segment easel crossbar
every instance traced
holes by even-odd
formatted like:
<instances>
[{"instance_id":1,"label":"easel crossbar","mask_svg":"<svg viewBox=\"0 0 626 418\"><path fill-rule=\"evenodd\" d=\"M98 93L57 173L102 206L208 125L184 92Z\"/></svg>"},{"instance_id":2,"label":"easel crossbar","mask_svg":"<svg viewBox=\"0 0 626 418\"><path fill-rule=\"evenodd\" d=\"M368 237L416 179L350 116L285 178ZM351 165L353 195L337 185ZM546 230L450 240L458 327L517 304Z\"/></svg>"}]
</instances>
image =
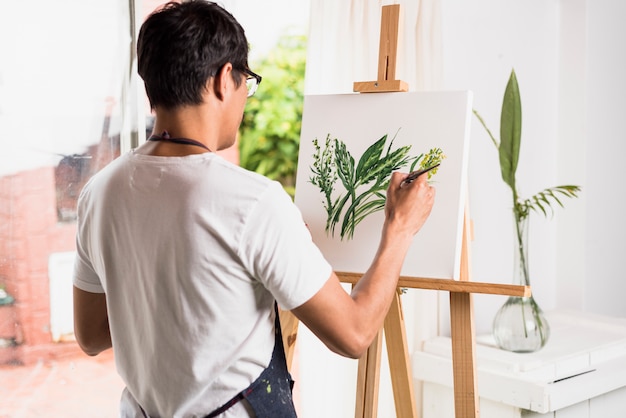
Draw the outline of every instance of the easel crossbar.
<instances>
[{"instance_id":1,"label":"easel crossbar","mask_svg":"<svg viewBox=\"0 0 626 418\"><path fill-rule=\"evenodd\" d=\"M398 287L405 288L436 290L464 293L475 293L524 297L530 297L531 293L530 286L488 283L467 281L459 281L450 279L424 278L401 276L398 283ZM360 273L336 272L341 282L355 284L364 275Z\"/></svg>"}]
</instances>

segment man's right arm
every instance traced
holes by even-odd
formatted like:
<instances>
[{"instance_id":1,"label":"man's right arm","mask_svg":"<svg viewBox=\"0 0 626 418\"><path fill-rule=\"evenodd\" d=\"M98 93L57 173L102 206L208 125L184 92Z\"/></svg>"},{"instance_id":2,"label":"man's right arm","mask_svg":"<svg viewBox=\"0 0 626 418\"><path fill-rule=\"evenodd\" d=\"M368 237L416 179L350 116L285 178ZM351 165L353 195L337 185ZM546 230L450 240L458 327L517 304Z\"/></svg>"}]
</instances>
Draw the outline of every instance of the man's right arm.
<instances>
[{"instance_id":1,"label":"man's right arm","mask_svg":"<svg viewBox=\"0 0 626 418\"><path fill-rule=\"evenodd\" d=\"M414 236L421 228L430 214L434 200L434 189L427 184L424 175L412 183L401 186L406 174L394 173L387 192L387 199L385 207L385 220L377 253L369 269L357 283L350 294L346 293L334 271L323 287L309 300L291 312L333 351L346 357L359 358L369 346L378 332L382 328L385 317L397 290L397 285L403 263Z\"/></svg>"}]
</instances>

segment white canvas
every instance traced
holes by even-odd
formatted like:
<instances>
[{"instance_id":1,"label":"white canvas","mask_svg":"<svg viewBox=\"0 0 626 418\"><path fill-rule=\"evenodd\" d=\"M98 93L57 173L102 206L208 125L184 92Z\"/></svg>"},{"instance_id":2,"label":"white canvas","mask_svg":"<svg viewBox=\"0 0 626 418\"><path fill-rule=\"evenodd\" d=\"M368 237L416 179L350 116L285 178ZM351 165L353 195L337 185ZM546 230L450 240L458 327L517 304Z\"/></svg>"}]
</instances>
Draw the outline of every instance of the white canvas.
<instances>
[{"instance_id":1,"label":"white canvas","mask_svg":"<svg viewBox=\"0 0 626 418\"><path fill-rule=\"evenodd\" d=\"M431 180L437 191L435 203L430 218L416 237L406 259L402 272L402 276L455 279L459 277L463 214L466 195L470 116L471 112L471 92L430 92L384 93L305 96L297 177L295 202L302 212L315 241L336 271L362 273L367 270L376 251L384 216L382 211L372 214L357 226L352 240L341 240L336 229L334 237L325 232L327 215L323 205L324 196L311 181L314 150L313 140L317 139L322 148L328 134L342 141L357 162L366 149L386 133L390 139L395 136L392 150L411 144L410 155L414 156L436 147L441 148L446 156L437 173Z\"/></svg>"}]
</instances>

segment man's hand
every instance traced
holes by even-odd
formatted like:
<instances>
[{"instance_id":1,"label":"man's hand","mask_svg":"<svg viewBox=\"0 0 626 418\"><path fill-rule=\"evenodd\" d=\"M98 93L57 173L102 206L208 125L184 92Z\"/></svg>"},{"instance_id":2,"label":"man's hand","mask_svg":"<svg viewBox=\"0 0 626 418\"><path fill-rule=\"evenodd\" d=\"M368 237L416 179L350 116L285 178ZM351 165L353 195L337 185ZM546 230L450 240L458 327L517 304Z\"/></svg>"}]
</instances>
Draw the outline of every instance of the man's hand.
<instances>
[{"instance_id":1,"label":"man's hand","mask_svg":"<svg viewBox=\"0 0 626 418\"><path fill-rule=\"evenodd\" d=\"M423 226L431 212L435 196L435 189L427 183L425 175L419 177L414 181L410 183L402 183L408 174L395 172L392 175L388 189L385 210L386 219L385 224L385 229L394 234L405 234L412 238Z\"/></svg>"}]
</instances>

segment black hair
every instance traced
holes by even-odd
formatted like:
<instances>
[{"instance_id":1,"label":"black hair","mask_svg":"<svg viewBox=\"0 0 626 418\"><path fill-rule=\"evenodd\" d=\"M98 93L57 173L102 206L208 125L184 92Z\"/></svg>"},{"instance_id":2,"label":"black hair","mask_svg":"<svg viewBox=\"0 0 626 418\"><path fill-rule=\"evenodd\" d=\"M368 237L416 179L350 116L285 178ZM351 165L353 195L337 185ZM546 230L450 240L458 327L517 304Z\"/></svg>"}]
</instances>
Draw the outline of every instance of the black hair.
<instances>
[{"instance_id":1,"label":"black hair","mask_svg":"<svg viewBox=\"0 0 626 418\"><path fill-rule=\"evenodd\" d=\"M160 107L170 109L186 105L196 105L201 103L207 81L218 73L226 63L230 62L234 66L233 79L238 87L242 81L238 76L248 69L248 44L243 28L230 13L216 3L203 0L192 0L182 3L170 2L154 12L146 19L140 30L137 43L138 73L143 79L151 108Z\"/></svg>"}]
</instances>

